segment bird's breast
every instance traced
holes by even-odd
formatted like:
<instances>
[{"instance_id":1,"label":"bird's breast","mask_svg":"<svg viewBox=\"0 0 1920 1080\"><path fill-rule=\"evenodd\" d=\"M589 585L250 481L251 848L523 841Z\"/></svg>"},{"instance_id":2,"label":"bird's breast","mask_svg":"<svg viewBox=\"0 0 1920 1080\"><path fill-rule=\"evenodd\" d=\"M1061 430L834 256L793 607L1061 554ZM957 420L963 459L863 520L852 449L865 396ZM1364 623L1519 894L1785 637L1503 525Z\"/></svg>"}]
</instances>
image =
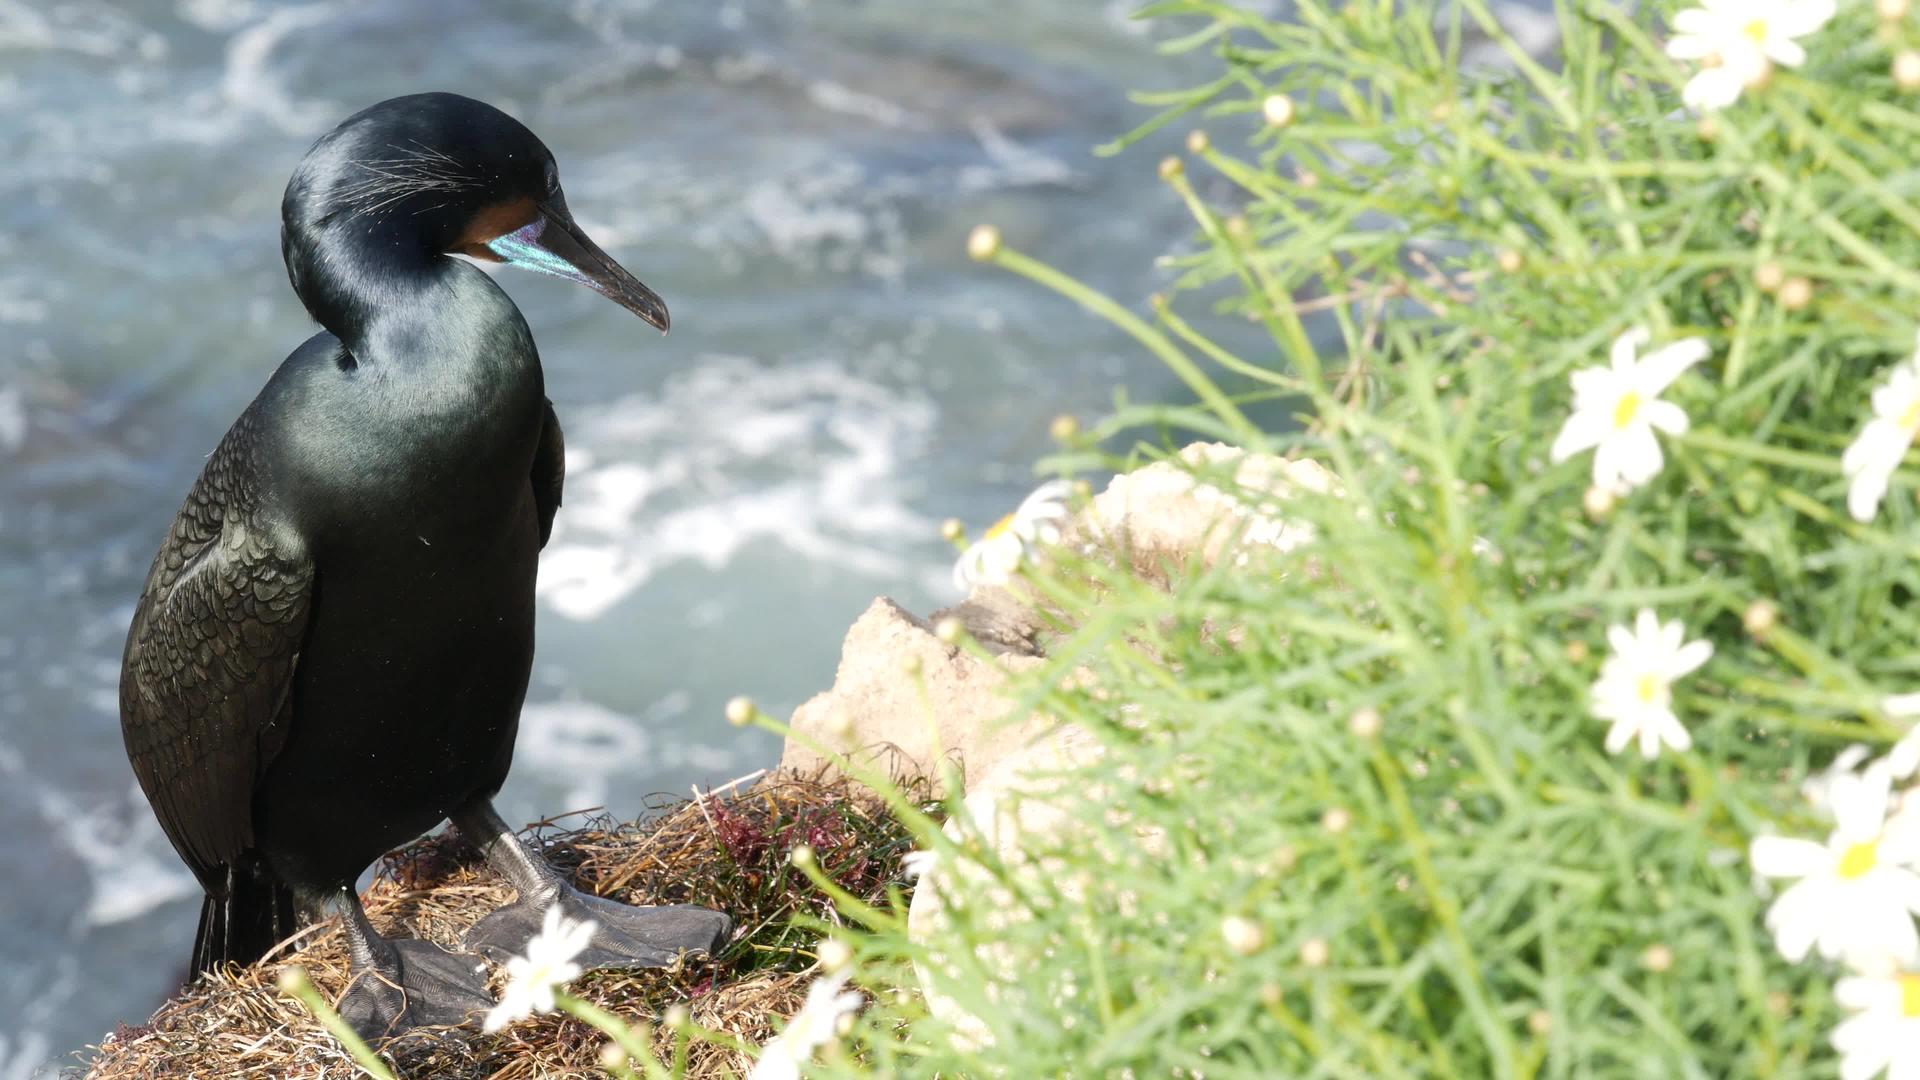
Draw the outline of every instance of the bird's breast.
<instances>
[{"instance_id":1,"label":"bird's breast","mask_svg":"<svg viewBox=\"0 0 1920 1080\"><path fill-rule=\"evenodd\" d=\"M286 436L278 454L291 514L317 550L382 548L398 544L429 548L483 547L518 538L531 521L530 474L544 416L544 400L537 377L514 385L433 384L420 378L348 377L305 400L300 423L282 426Z\"/></svg>"}]
</instances>

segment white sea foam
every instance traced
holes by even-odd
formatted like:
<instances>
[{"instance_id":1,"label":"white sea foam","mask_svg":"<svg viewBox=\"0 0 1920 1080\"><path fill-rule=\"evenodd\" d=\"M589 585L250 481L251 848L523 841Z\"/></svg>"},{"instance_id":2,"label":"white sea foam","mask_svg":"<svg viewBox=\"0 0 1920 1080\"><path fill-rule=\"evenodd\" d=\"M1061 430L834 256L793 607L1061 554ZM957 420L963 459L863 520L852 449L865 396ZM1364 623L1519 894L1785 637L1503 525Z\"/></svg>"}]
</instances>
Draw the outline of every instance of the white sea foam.
<instances>
[{"instance_id":1,"label":"white sea foam","mask_svg":"<svg viewBox=\"0 0 1920 1080\"><path fill-rule=\"evenodd\" d=\"M516 747L516 765L551 777L564 778L571 785L562 801L572 810L606 805L611 776L647 757L653 740L638 720L586 700L563 700L524 705Z\"/></svg>"},{"instance_id":2,"label":"white sea foam","mask_svg":"<svg viewBox=\"0 0 1920 1080\"><path fill-rule=\"evenodd\" d=\"M0 388L0 452L17 453L26 443L29 419L22 390L17 386Z\"/></svg>"},{"instance_id":3,"label":"white sea foam","mask_svg":"<svg viewBox=\"0 0 1920 1080\"><path fill-rule=\"evenodd\" d=\"M53 1052L49 1040L42 1034L32 1031L23 1031L14 1038L0 1032L0 1080L32 1080L37 1076L54 1075L49 1064Z\"/></svg>"},{"instance_id":4,"label":"white sea foam","mask_svg":"<svg viewBox=\"0 0 1920 1080\"><path fill-rule=\"evenodd\" d=\"M213 31L230 31L242 26L256 17L258 13L258 6L254 0L182 0L177 6L177 11L183 19L203 29Z\"/></svg>"},{"instance_id":5,"label":"white sea foam","mask_svg":"<svg viewBox=\"0 0 1920 1080\"><path fill-rule=\"evenodd\" d=\"M1074 178L1073 170L1062 160L1018 144L983 116L970 120L970 127L990 162L962 167L957 178L957 186L963 193L1031 186L1039 186L1070 183Z\"/></svg>"},{"instance_id":6,"label":"white sea foam","mask_svg":"<svg viewBox=\"0 0 1920 1080\"><path fill-rule=\"evenodd\" d=\"M0 0L0 50L64 51L97 57L115 57L137 52L150 56L156 50L165 51L165 41L109 5L94 3L65 3L57 5L17 0Z\"/></svg>"},{"instance_id":7,"label":"white sea foam","mask_svg":"<svg viewBox=\"0 0 1920 1080\"><path fill-rule=\"evenodd\" d=\"M41 790L38 800L44 817L54 824L63 843L87 869L93 890L80 917L90 926L105 926L134 919L164 904L200 895L200 886L173 856L159 825L136 786L125 799L85 808L61 791Z\"/></svg>"},{"instance_id":8,"label":"white sea foam","mask_svg":"<svg viewBox=\"0 0 1920 1080\"><path fill-rule=\"evenodd\" d=\"M750 219L759 227L779 255L804 262L832 244L856 249L865 246L869 237L869 219L860 209L834 198L855 186L851 174L861 170L853 162L842 162L810 176L756 182L745 194L744 204Z\"/></svg>"},{"instance_id":9,"label":"white sea foam","mask_svg":"<svg viewBox=\"0 0 1920 1080\"><path fill-rule=\"evenodd\" d=\"M910 571L893 540L929 533L933 524L907 507L901 471L930 435L936 412L926 400L855 377L829 361L793 362L769 368L741 357L707 356L666 384L658 397L628 397L569 422L569 439L583 445L585 468L568 476L565 506L540 568L539 593L555 611L573 620L594 620L670 565L687 561L722 568L747 544L768 540L824 564L887 580Z\"/></svg>"},{"instance_id":10,"label":"white sea foam","mask_svg":"<svg viewBox=\"0 0 1920 1080\"><path fill-rule=\"evenodd\" d=\"M885 126L895 128L918 128L924 126L924 122L910 111L882 98L855 90L829 80L812 82L807 88L809 100L823 109L870 120Z\"/></svg>"},{"instance_id":11,"label":"white sea foam","mask_svg":"<svg viewBox=\"0 0 1920 1080\"><path fill-rule=\"evenodd\" d=\"M275 48L286 38L302 30L324 23L338 11L332 3L315 3L283 8L235 33L228 42L220 91L231 108L255 113L289 134L305 134L322 130L338 117L342 109L332 101L296 100L273 72Z\"/></svg>"}]
</instances>

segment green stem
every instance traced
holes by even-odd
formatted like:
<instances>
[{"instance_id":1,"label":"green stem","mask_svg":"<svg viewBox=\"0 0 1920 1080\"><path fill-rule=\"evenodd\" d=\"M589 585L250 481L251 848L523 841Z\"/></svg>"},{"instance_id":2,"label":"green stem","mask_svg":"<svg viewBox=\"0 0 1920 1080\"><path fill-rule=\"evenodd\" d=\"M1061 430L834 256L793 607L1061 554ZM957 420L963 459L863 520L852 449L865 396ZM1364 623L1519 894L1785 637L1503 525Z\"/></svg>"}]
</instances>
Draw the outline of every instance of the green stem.
<instances>
[{"instance_id":1,"label":"green stem","mask_svg":"<svg viewBox=\"0 0 1920 1080\"><path fill-rule=\"evenodd\" d=\"M280 977L280 990L302 1003L342 1045L366 1074L376 1080L397 1080L385 1063L328 1003L313 984L302 968L296 966L285 969Z\"/></svg>"},{"instance_id":2,"label":"green stem","mask_svg":"<svg viewBox=\"0 0 1920 1080\"><path fill-rule=\"evenodd\" d=\"M1232 401L1167 337L1110 298L1071 277L1016 251L1003 247L994 254L991 261L1074 300L1113 323L1138 341L1156 356L1241 438L1247 448L1264 449L1266 442L1264 434L1250 422Z\"/></svg>"}]
</instances>

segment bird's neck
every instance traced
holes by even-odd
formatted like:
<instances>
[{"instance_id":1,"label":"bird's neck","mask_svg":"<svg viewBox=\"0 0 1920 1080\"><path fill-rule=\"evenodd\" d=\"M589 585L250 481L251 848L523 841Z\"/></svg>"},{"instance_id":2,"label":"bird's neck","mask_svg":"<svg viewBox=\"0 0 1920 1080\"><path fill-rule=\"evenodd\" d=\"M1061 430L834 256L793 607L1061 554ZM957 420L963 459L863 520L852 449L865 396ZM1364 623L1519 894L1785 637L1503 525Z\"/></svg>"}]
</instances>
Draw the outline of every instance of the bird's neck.
<instances>
[{"instance_id":1,"label":"bird's neck","mask_svg":"<svg viewBox=\"0 0 1920 1080\"><path fill-rule=\"evenodd\" d=\"M415 245L370 233L323 236L316 241L283 243L294 288L314 318L344 344L347 364L391 372L486 378L499 374L488 369L538 364L526 323L509 297L480 269L453 257L425 251Z\"/></svg>"}]
</instances>

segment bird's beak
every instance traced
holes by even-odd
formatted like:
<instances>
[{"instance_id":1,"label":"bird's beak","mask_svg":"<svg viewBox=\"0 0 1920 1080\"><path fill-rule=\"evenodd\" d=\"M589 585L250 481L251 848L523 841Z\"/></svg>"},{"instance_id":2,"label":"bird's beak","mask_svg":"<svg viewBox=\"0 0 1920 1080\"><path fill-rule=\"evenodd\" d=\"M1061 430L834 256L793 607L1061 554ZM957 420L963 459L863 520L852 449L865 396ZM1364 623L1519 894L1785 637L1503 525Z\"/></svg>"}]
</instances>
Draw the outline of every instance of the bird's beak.
<instances>
[{"instance_id":1,"label":"bird's beak","mask_svg":"<svg viewBox=\"0 0 1920 1080\"><path fill-rule=\"evenodd\" d=\"M537 203L537 215L523 227L485 242L486 250L508 264L585 284L665 333L670 327L669 311L662 299L604 252L577 226L563 203Z\"/></svg>"}]
</instances>

